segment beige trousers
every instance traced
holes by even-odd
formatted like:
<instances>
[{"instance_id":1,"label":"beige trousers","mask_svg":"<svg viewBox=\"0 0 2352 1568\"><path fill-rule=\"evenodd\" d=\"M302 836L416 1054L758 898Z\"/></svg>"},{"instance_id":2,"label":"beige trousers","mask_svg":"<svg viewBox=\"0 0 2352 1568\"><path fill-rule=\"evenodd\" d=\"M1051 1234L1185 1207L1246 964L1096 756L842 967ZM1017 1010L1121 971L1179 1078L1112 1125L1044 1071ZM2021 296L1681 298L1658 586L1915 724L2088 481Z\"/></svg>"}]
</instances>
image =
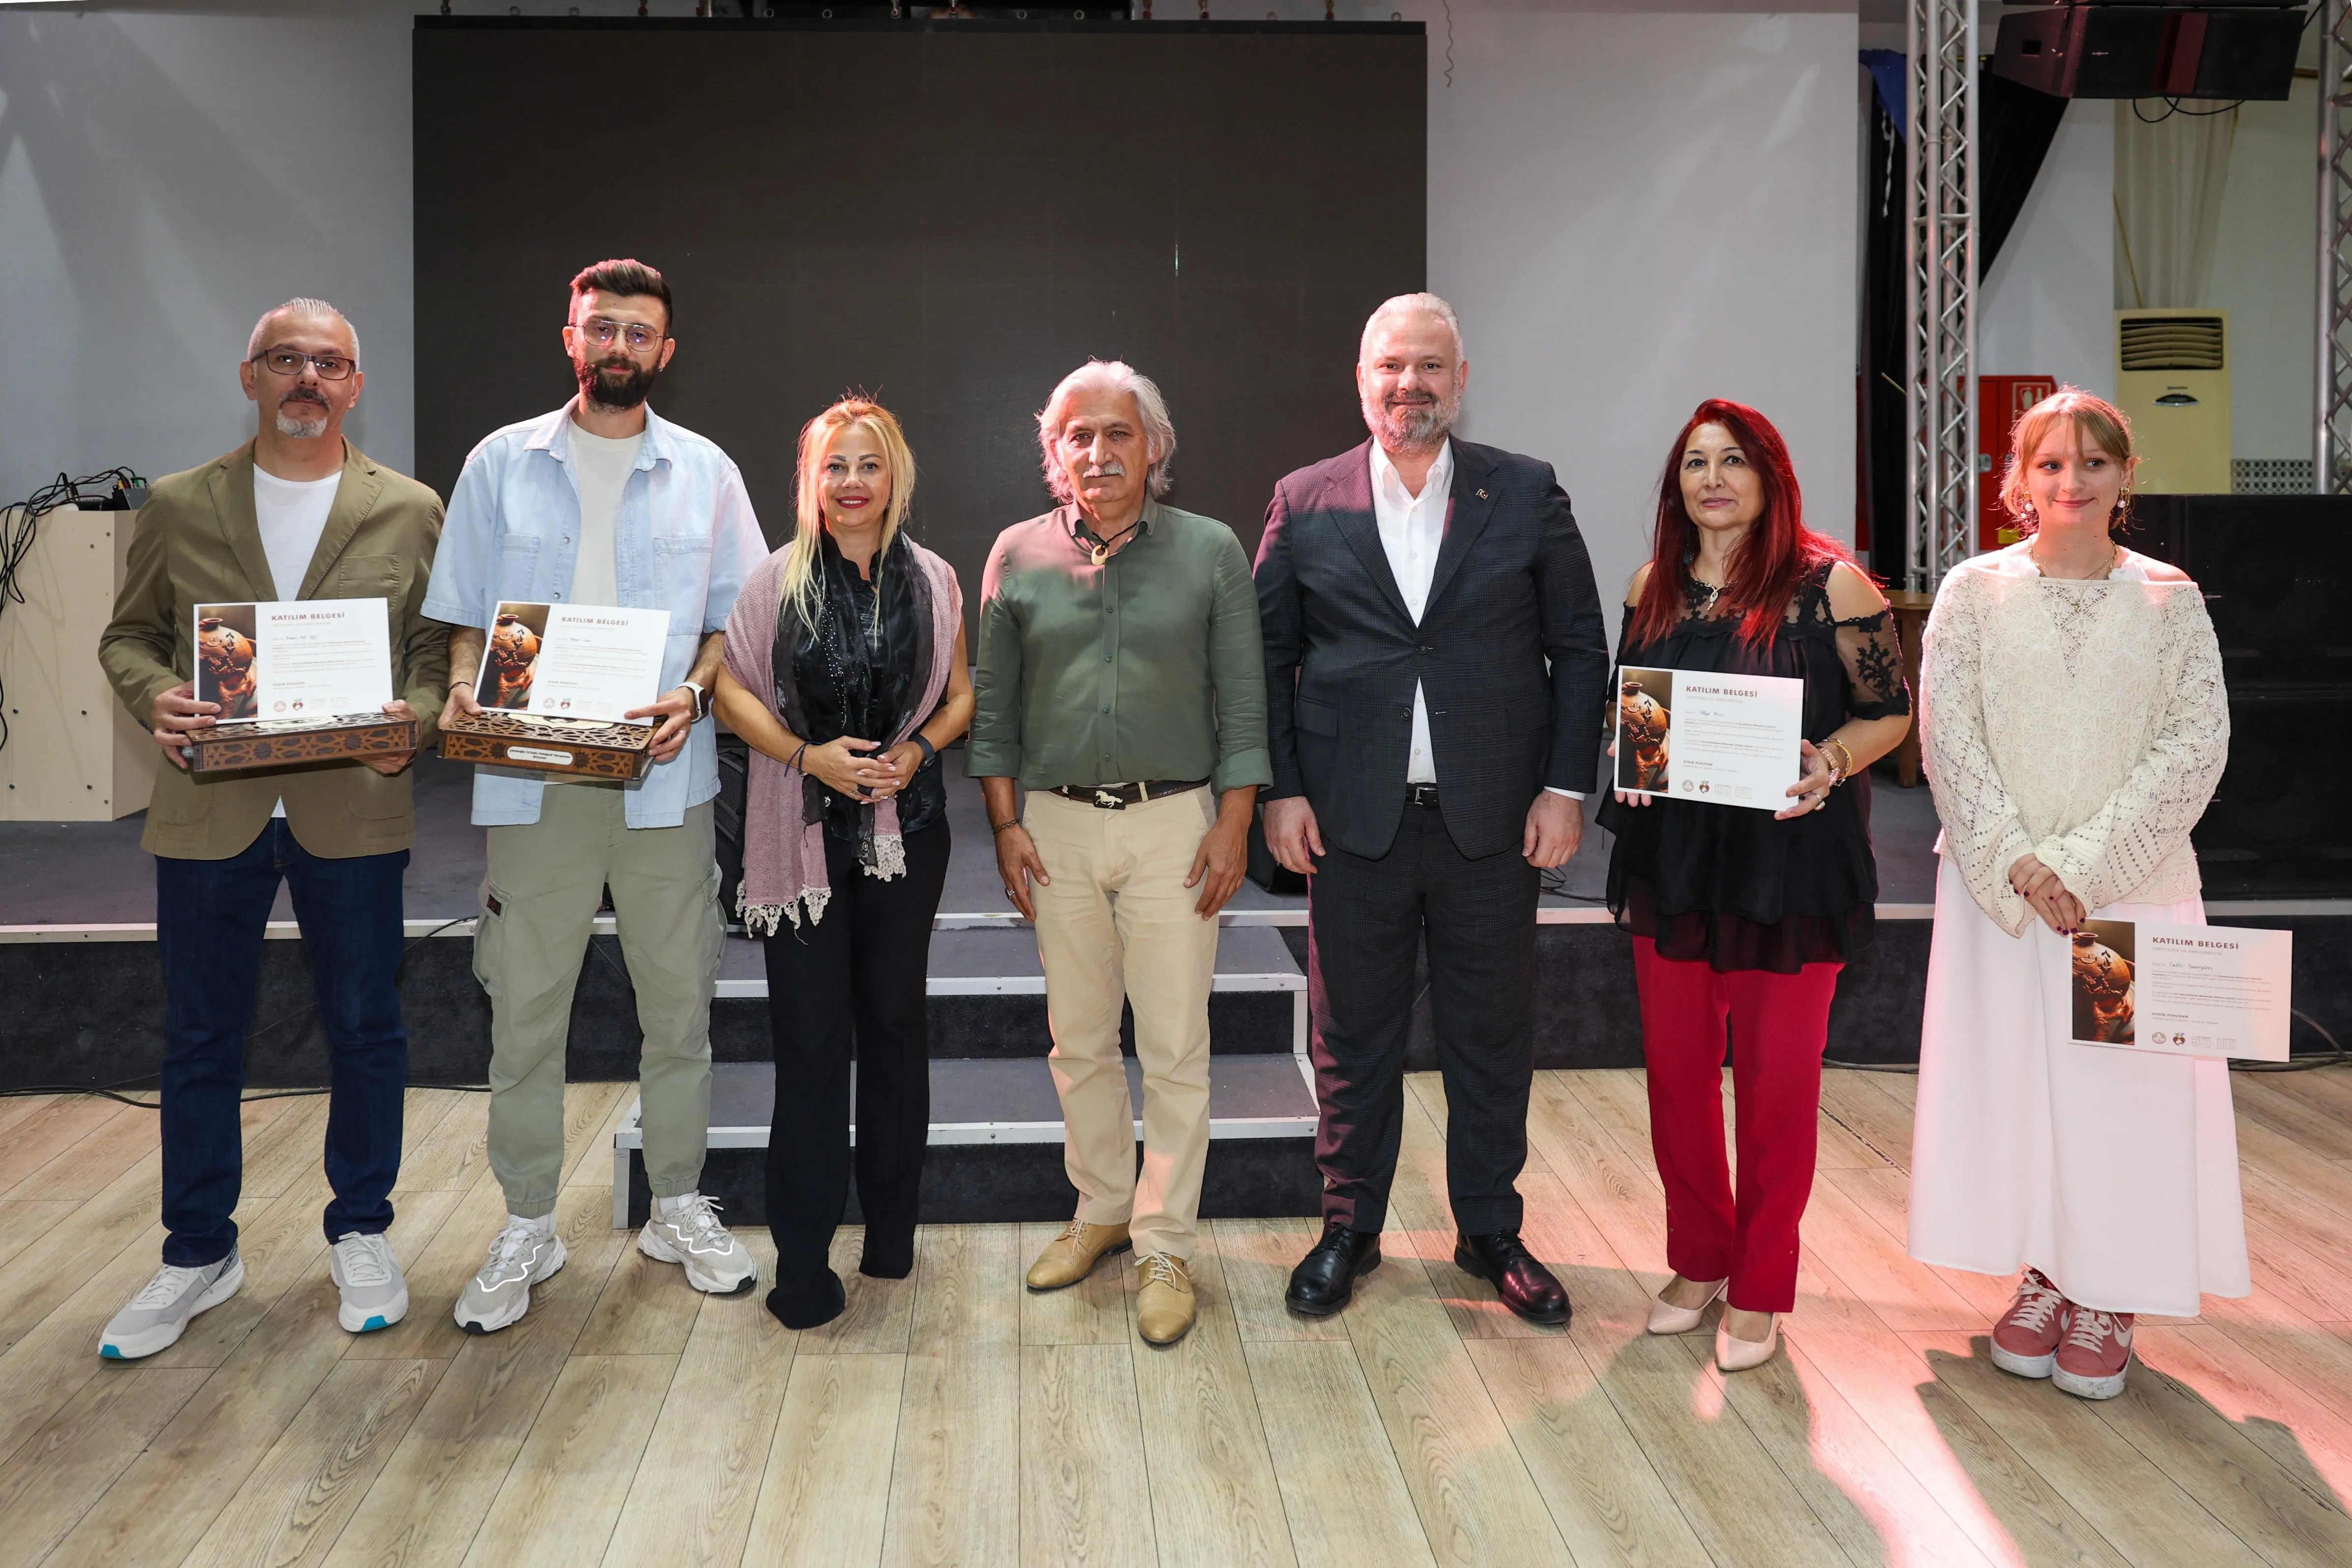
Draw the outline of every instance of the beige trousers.
<instances>
[{"instance_id":1,"label":"beige trousers","mask_svg":"<svg viewBox=\"0 0 2352 1568\"><path fill-rule=\"evenodd\" d=\"M484 914L477 928L473 967L493 1003L488 1154L512 1213L531 1218L553 1212L563 1159L565 1058L573 994L604 887L611 887L620 945L632 984L642 1037L640 1075L645 1163L654 1195L675 1196L697 1190L706 1152L710 1083L709 1008L725 937L714 853L714 810L709 802L688 809L680 826L630 830L619 786L565 782L547 787L537 824L490 827Z\"/></svg>"},{"instance_id":2,"label":"beige trousers","mask_svg":"<svg viewBox=\"0 0 2352 1568\"><path fill-rule=\"evenodd\" d=\"M1041 792L1027 795L1024 817L1051 882L1034 890L1053 1043L1051 1067L1066 1120L1066 1171L1080 1194L1076 1218L1097 1224L1129 1223L1136 1255L1192 1256L1209 1132L1209 1002L1219 927L1194 912L1199 890L1183 885L1215 810L1215 793L1205 788L1108 811ZM1132 1003L1138 1056L1143 1071L1143 1161L1137 1174L1133 1112L1118 1037L1123 998Z\"/></svg>"}]
</instances>

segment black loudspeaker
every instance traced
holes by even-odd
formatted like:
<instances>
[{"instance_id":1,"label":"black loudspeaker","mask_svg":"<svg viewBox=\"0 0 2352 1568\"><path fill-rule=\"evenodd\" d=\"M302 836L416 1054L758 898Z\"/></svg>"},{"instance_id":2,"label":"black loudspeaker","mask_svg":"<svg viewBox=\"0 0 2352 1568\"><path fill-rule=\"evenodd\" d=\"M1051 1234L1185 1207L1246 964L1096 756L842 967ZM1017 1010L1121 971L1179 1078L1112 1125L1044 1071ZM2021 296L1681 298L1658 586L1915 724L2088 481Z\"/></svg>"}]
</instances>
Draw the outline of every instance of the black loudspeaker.
<instances>
[{"instance_id":1,"label":"black loudspeaker","mask_svg":"<svg viewBox=\"0 0 2352 1568\"><path fill-rule=\"evenodd\" d=\"M1994 73L2057 97L2095 99L2177 98L2285 100L2289 96L2305 14L2271 0L2226 6L2186 6L2136 3L2063 5L2001 16L1990 68Z\"/></svg>"},{"instance_id":2,"label":"black loudspeaker","mask_svg":"<svg viewBox=\"0 0 2352 1568\"><path fill-rule=\"evenodd\" d=\"M2060 5L2036 11L2007 14L2000 18L1991 68L1993 73L2060 98L2113 99L2150 95L2164 30L2160 13L2131 7Z\"/></svg>"},{"instance_id":3,"label":"black loudspeaker","mask_svg":"<svg viewBox=\"0 0 2352 1568\"><path fill-rule=\"evenodd\" d=\"M2352 496L2210 495L2136 497L2125 539L2135 548L2181 566L2203 589L2221 647L2230 692L2232 730L2230 765L2195 837L2209 897L2352 897Z\"/></svg>"}]
</instances>

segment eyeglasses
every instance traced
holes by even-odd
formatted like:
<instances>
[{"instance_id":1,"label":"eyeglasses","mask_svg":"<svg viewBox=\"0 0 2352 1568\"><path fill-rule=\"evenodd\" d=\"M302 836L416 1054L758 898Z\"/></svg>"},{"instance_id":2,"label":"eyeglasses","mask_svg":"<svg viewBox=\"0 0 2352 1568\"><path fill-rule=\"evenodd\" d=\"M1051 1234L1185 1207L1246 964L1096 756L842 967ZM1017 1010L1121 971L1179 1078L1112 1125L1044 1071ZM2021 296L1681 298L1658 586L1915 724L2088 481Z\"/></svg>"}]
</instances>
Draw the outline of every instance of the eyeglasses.
<instances>
[{"instance_id":1,"label":"eyeglasses","mask_svg":"<svg viewBox=\"0 0 2352 1568\"><path fill-rule=\"evenodd\" d=\"M660 330L636 323L619 323L601 318L590 318L578 323L577 331L585 341L599 348L610 347L618 337L632 353L642 353L663 341L666 334Z\"/></svg>"},{"instance_id":2,"label":"eyeglasses","mask_svg":"<svg viewBox=\"0 0 2352 1568\"><path fill-rule=\"evenodd\" d=\"M274 373L289 377L299 376L306 363L314 369L322 381L339 381L349 378L357 368L357 361L337 354L310 354L288 348L273 348L255 356L255 363L264 364Z\"/></svg>"}]
</instances>

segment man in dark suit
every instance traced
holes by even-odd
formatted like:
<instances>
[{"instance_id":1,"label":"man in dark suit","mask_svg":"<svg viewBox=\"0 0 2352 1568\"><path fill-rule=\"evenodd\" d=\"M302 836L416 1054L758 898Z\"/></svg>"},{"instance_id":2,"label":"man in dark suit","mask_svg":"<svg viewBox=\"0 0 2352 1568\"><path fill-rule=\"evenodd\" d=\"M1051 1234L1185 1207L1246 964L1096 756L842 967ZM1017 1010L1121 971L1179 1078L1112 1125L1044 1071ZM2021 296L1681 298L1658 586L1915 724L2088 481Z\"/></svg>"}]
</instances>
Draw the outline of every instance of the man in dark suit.
<instances>
[{"instance_id":1,"label":"man in dark suit","mask_svg":"<svg viewBox=\"0 0 2352 1568\"><path fill-rule=\"evenodd\" d=\"M1594 779L1610 659L1592 573L1567 499L1544 462L1450 438L1468 374L1455 312L1433 294L1391 299L1366 323L1356 375L1370 442L1280 480L1270 505L1255 570L1265 644L1273 774L1265 832L1276 858L1310 879L1310 977L1326 1231L1292 1276L1286 1300L1295 1310L1325 1316L1348 1303L1356 1276L1375 1267L1401 1137L1403 1064L1418 944L1426 939L1430 994L1449 1110L1447 1171L1461 1268L1495 1283L1505 1305L1530 1321L1566 1322L1567 1294L1518 1238L1532 1057L1532 972L1539 872L1570 859L1583 832L1581 796Z\"/></svg>"}]
</instances>

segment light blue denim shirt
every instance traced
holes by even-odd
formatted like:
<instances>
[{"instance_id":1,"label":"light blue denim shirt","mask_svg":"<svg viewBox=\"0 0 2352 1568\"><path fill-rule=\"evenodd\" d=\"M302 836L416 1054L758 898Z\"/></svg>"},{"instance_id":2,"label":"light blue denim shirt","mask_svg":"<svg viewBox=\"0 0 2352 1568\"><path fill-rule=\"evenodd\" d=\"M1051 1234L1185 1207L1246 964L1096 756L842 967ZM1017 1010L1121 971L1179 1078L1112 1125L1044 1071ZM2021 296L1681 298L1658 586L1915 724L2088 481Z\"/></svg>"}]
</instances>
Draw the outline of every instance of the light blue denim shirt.
<instances>
[{"instance_id":1,"label":"light blue denim shirt","mask_svg":"<svg viewBox=\"0 0 2352 1568\"><path fill-rule=\"evenodd\" d=\"M625 483L615 532L617 584L622 607L667 609L671 618L662 676L665 691L687 679L704 634L721 631L748 574L769 554L739 470L717 445L648 411L636 467ZM422 613L438 621L488 630L500 601L562 602L572 589L581 506L571 463L569 404L549 415L502 428L481 442L468 458L451 498ZM719 794L714 723L698 722L682 752L626 787L625 818L631 829L678 826L687 809ZM472 821L483 826L537 822L546 775L527 770L477 765Z\"/></svg>"}]
</instances>

